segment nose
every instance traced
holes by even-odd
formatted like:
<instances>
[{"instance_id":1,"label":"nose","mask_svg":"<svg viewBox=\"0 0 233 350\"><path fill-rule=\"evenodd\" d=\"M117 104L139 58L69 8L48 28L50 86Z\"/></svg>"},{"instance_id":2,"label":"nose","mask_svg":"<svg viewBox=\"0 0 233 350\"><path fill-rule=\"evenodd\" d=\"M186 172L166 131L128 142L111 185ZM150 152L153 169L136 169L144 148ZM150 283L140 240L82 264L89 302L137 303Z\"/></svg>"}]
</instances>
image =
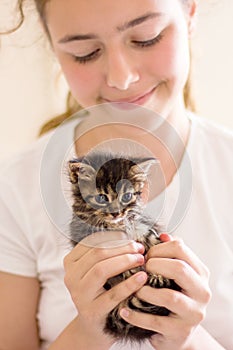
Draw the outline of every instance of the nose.
<instances>
[{"instance_id":1,"label":"nose","mask_svg":"<svg viewBox=\"0 0 233 350\"><path fill-rule=\"evenodd\" d=\"M123 208L121 208L119 203L117 199L115 199L111 204L109 207L109 210L112 216L112 217L116 218L117 217L121 214L121 209Z\"/></svg>"},{"instance_id":2,"label":"nose","mask_svg":"<svg viewBox=\"0 0 233 350\"><path fill-rule=\"evenodd\" d=\"M108 59L107 70L107 75L106 79L107 81L107 85L110 87L116 88L120 90L127 90L131 84L136 83L139 79L139 74L136 68L132 57L128 57L124 54L115 48L113 52L109 55Z\"/></svg>"},{"instance_id":3,"label":"nose","mask_svg":"<svg viewBox=\"0 0 233 350\"><path fill-rule=\"evenodd\" d=\"M117 218L120 214L120 212L112 212L111 215L115 218Z\"/></svg>"}]
</instances>

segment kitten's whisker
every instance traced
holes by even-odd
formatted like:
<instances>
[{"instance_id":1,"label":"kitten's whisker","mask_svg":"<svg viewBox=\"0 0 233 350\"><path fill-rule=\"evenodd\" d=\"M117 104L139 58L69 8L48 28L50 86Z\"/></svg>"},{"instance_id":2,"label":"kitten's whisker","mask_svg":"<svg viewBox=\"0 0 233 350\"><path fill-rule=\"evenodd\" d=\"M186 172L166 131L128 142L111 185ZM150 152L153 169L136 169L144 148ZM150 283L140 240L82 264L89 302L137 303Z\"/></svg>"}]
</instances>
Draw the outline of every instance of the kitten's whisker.
<instances>
[{"instance_id":1,"label":"kitten's whisker","mask_svg":"<svg viewBox=\"0 0 233 350\"><path fill-rule=\"evenodd\" d=\"M145 186L150 166L155 163L155 159L149 158L141 159L119 155L92 152L83 159L79 159L71 161L70 171L71 191L73 199L73 211L75 214L70 225L71 237L73 243L78 242L82 239L87 237L93 233L97 233L90 242L97 242L99 238L101 245L115 237L114 231L122 231L124 239L136 240L142 243L145 247L145 253L155 244L161 243L157 235L158 227L151 218L146 217L144 214L145 207L141 197L142 190ZM118 304L108 315L106 319L105 332L119 339L128 339L139 342L151 337L153 332L132 325L121 319ZM134 295L122 301L121 305L130 307L139 312L149 312L154 314L163 315L169 314L169 310L159 306L148 304ZM107 283L111 288L143 268L139 267L125 272L109 279ZM151 275L146 284L158 288L161 284L168 288L172 288L171 280L165 279L161 276ZM112 215L111 210L118 211L118 215Z\"/></svg>"}]
</instances>

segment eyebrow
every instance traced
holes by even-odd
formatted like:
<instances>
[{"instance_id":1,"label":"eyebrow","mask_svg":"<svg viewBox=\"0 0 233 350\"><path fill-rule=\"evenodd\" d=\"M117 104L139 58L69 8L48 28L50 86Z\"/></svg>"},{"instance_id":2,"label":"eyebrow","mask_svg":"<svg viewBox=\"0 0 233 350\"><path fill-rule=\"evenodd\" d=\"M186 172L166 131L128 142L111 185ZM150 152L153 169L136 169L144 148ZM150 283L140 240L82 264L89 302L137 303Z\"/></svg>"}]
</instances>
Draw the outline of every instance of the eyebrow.
<instances>
[{"instance_id":1,"label":"eyebrow","mask_svg":"<svg viewBox=\"0 0 233 350\"><path fill-rule=\"evenodd\" d=\"M127 22L121 26L117 27L117 30L121 32L133 27L134 27L146 21L157 17L160 17L164 14L157 12L150 12L146 14L130 21L128 22Z\"/></svg>"},{"instance_id":2,"label":"eyebrow","mask_svg":"<svg viewBox=\"0 0 233 350\"><path fill-rule=\"evenodd\" d=\"M163 16L163 14L158 12L149 12L142 16L136 18L130 21L125 23L122 25L117 27L117 31L122 32L126 30L136 26L148 20L159 17ZM74 41L89 40L93 39L97 39L97 35L91 33L89 34L83 34L67 35L58 41L58 43L62 44L67 43Z\"/></svg>"}]
</instances>

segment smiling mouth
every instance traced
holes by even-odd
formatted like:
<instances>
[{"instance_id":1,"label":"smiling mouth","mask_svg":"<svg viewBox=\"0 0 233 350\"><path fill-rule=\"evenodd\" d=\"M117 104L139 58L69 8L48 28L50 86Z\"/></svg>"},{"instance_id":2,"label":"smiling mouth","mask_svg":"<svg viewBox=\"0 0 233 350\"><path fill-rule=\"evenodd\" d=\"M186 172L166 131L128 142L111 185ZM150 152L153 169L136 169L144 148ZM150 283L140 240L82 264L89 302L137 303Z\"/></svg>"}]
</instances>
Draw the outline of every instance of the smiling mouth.
<instances>
[{"instance_id":1,"label":"smiling mouth","mask_svg":"<svg viewBox=\"0 0 233 350\"><path fill-rule=\"evenodd\" d=\"M115 100L104 99L104 101L109 103L124 104L136 104L141 105L143 104L149 99L156 89L156 87L153 88L153 89L148 92L145 93L137 96L135 97L123 99Z\"/></svg>"}]
</instances>

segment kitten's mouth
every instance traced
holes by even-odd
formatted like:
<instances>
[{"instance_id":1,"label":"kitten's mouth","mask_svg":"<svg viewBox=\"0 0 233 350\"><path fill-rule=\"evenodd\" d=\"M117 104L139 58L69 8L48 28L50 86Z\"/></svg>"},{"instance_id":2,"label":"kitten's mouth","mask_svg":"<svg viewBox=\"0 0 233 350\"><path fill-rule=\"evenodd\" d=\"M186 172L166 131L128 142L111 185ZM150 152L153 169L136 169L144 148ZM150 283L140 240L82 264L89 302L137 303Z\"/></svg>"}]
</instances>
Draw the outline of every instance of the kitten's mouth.
<instances>
[{"instance_id":1,"label":"kitten's mouth","mask_svg":"<svg viewBox=\"0 0 233 350\"><path fill-rule=\"evenodd\" d=\"M125 216L120 216L116 217L106 218L105 221L109 223L115 223L113 224L121 222L125 220Z\"/></svg>"},{"instance_id":2,"label":"kitten's mouth","mask_svg":"<svg viewBox=\"0 0 233 350\"><path fill-rule=\"evenodd\" d=\"M124 217L116 217L118 218L113 218L111 221L111 222L116 223L118 223L124 220Z\"/></svg>"}]
</instances>

